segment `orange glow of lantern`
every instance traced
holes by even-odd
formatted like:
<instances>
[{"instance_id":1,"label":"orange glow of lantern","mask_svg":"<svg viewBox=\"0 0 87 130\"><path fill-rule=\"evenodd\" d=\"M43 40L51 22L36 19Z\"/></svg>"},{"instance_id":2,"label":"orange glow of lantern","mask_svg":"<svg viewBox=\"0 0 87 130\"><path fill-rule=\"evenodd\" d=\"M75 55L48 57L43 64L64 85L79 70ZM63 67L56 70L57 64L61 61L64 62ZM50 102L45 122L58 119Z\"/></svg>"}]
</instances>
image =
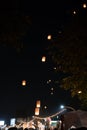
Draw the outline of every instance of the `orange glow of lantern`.
<instances>
[{"instance_id":1,"label":"orange glow of lantern","mask_svg":"<svg viewBox=\"0 0 87 130\"><path fill-rule=\"evenodd\" d=\"M46 61L46 57L44 55L42 58L42 62L45 62Z\"/></svg>"},{"instance_id":2,"label":"orange glow of lantern","mask_svg":"<svg viewBox=\"0 0 87 130\"><path fill-rule=\"evenodd\" d=\"M40 108L41 103L39 99L36 103L36 107L39 108Z\"/></svg>"},{"instance_id":3,"label":"orange glow of lantern","mask_svg":"<svg viewBox=\"0 0 87 130\"><path fill-rule=\"evenodd\" d=\"M39 115L39 108L35 108L35 115Z\"/></svg>"},{"instance_id":4,"label":"orange glow of lantern","mask_svg":"<svg viewBox=\"0 0 87 130\"><path fill-rule=\"evenodd\" d=\"M23 80L22 83L23 86L26 86L26 80Z\"/></svg>"},{"instance_id":5,"label":"orange glow of lantern","mask_svg":"<svg viewBox=\"0 0 87 130\"><path fill-rule=\"evenodd\" d=\"M87 6L84 2L83 7L84 8L86 8Z\"/></svg>"},{"instance_id":6,"label":"orange glow of lantern","mask_svg":"<svg viewBox=\"0 0 87 130\"><path fill-rule=\"evenodd\" d=\"M51 34L50 36L49 34L47 37L48 40L51 40L52 38Z\"/></svg>"}]
</instances>

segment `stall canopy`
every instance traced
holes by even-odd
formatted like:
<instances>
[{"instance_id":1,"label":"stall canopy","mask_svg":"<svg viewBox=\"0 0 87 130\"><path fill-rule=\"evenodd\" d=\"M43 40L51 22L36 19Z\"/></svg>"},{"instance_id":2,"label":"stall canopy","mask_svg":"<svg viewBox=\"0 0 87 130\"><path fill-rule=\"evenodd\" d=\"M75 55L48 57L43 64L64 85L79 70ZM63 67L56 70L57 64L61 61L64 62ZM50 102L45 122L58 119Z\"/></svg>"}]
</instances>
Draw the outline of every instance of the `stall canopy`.
<instances>
[{"instance_id":1,"label":"stall canopy","mask_svg":"<svg viewBox=\"0 0 87 130\"><path fill-rule=\"evenodd\" d=\"M76 128L83 127L87 127L87 111L79 110L75 111L72 111L65 114L64 113L64 118L65 130L68 130L71 126L75 126Z\"/></svg>"}]
</instances>

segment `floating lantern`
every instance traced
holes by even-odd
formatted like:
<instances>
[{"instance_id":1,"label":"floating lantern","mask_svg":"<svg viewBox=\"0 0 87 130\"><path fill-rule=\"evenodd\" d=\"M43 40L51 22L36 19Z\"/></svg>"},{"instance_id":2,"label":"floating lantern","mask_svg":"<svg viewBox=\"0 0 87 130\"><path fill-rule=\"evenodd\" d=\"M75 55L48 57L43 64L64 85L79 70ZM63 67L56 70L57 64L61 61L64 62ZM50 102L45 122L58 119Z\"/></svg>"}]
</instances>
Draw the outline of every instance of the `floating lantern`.
<instances>
[{"instance_id":1,"label":"floating lantern","mask_svg":"<svg viewBox=\"0 0 87 130\"><path fill-rule=\"evenodd\" d=\"M84 8L86 8L87 6L84 2L83 7Z\"/></svg>"},{"instance_id":2,"label":"floating lantern","mask_svg":"<svg viewBox=\"0 0 87 130\"><path fill-rule=\"evenodd\" d=\"M36 103L36 107L39 108L40 108L41 103L39 99Z\"/></svg>"},{"instance_id":3,"label":"floating lantern","mask_svg":"<svg viewBox=\"0 0 87 130\"><path fill-rule=\"evenodd\" d=\"M48 40L51 40L52 38L51 34L50 36L49 34L47 37Z\"/></svg>"},{"instance_id":4,"label":"floating lantern","mask_svg":"<svg viewBox=\"0 0 87 130\"><path fill-rule=\"evenodd\" d=\"M44 109L47 109L47 106L44 106Z\"/></svg>"},{"instance_id":5,"label":"floating lantern","mask_svg":"<svg viewBox=\"0 0 87 130\"><path fill-rule=\"evenodd\" d=\"M26 80L23 80L22 83L23 86L26 86Z\"/></svg>"},{"instance_id":6,"label":"floating lantern","mask_svg":"<svg viewBox=\"0 0 87 130\"><path fill-rule=\"evenodd\" d=\"M39 115L39 108L35 108L35 115Z\"/></svg>"},{"instance_id":7,"label":"floating lantern","mask_svg":"<svg viewBox=\"0 0 87 130\"><path fill-rule=\"evenodd\" d=\"M76 14L76 11L73 11L73 14Z\"/></svg>"},{"instance_id":8,"label":"floating lantern","mask_svg":"<svg viewBox=\"0 0 87 130\"><path fill-rule=\"evenodd\" d=\"M78 91L78 94L81 94L82 92L83 91Z\"/></svg>"},{"instance_id":9,"label":"floating lantern","mask_svg":"<svg viewBox=\"0 0 87 130\"><path fill-rule=\"evenodd\" d=\"M44 55L42 58L42 62L45 62L46 61L46 57Z\"/></svg>"}]
</instances>

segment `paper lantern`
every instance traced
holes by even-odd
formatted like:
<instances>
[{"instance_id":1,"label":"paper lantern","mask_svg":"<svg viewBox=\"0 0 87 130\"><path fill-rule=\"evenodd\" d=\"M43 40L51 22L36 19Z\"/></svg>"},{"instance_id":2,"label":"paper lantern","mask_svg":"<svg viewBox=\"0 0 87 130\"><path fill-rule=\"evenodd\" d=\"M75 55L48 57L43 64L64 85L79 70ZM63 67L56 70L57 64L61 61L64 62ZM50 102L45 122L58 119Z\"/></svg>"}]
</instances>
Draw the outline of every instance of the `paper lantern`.
<instances>
[{"instance_id":1,"label":"paper lantern","mask_svg":"<svg viewBox=\"0 0 87 130\"><path fill-rule=\"evenodd\" d=\"M44 55L42 58L42 62L45 62L46 61L46 57Z\"/></svg>"},{"instance_id":2,"label":"paper lantern","mask_svg":"<svg viewBox=\"0 0 87 130\"><path fill-rule=\"evenodd\" d=\"M26 86L26 80L23 80L22 83L23 86Z\"/></svg>"},{"instance_id":3,"label":"paper lantern","mask_svg":"<svg viewBox=\"0 0 87 130\"><path fill-rule=\"evenodd\" d=\"M52 38L51 34L50 36L49 34L47 37L48 40L51 40Z\"/></svg>"},{"instance_id":4,"label":"paper lantern","mask_svg":"<svg viewBox=\"0 0 87 130\"><path fill-rule=\"evenodd\" d=\"M39 99L36 103L36 107L39 108L40 108L41 103Z\"/></svg>"},{"instance_id":5,"label":"paper lantern","mask_svg":"<svg viewBox=\"0 0 87 130\"><path fill-rule=\"evenodd\" d=\"M86 8L87 6L84 2L83 7L84 8Z\"/></svg>"},{"instance_id":6,"label":"paper lantern","mask_svg":"<svg viewBox=\"0 0 87 130\"><path fill-rule=\"evenodd\" d=\"M35 108L35 115L39 115L39 108Z\"/></svg>"}]
</instances>

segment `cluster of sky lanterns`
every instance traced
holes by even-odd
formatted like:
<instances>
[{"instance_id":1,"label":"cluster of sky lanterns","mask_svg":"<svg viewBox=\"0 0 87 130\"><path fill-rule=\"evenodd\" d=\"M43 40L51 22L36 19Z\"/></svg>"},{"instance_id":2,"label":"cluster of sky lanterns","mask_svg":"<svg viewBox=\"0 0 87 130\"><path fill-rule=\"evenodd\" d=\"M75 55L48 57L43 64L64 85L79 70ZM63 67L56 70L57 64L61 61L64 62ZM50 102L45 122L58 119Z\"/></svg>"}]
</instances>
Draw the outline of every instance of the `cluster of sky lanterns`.
<instances>
[{"instance_id":1,"label":"cluster of sky lanterns","mask_svg":"<svg viewBox=\"0 0 87 130\"><path fill-rule=\"evenodd\" d=\"M85 9L87 8L87 4L85 3L81 6ZM73 12L74 16L76 13L75 9Z\"/></svg>"},{"instance_id":2,"label":"cluster of sky lanterns","mask_svg":"<svg viewBox=\"0 0 87 130\"><path fill-rule=\"evenodd\" d=\"M51 95L53 95L53 92L54 88L52 86L51 91Z\"/></svg>"},{"instance_id":3,"label":"cluster of sky lanterns","mask_svg":"<svg viewBox=\"0 0 87 130\"><path fill-rule=\"evenodd\" d=\"M46 56L42 56L42 62L45 62L46 60ZM48 35L47 38L49 40L53 39L52 38L52 35Z\"/></svg>"},{"instance_id":4,"label":"cluster of sky lanterns","mask_svg":"<svg viewBox=\"0 0 87 130\"><path fill-rule=\"evenodd\" d=\"M38 116L40 112L41 101L39 100L37 100L36 103L35 111L35 115L37 115ZM42 57L41 61L44 62L46 62L46 56L45 55L43 56ZM26 80L22 80L22 86L26 86ZM52 38L52 35L48 35L47 38L49 40L53 39ZM85 3L81 6L84 8L87 8L87 5ZM52 86L51 91L51 95L53 95L53 92L54 88ZM81 94L82 92L83 91L78 91L78 94ZM76 13L75 9L73 12L74 16ZM47 83L48 84L52 81L50 80L48 80ZM47 109L47 106L44 106L44 109ZM56 67L53 68L56 70Z\"/></svg>"},{"instance_id":5,"label":"cluster of sky lanterns","mask_svg":"<svg viewBox=\"0 0 87 130\"><path fill-rule=\"evenodd\" d=\"M47 82L47 84L51 83L51 82L50 78Z\"/></svg>"},{"instance_id":6,"label":"cluster of sky lanterns","mask_svg":"<svg viewBox=\"0 0 87 130\"><path fill-rule=\"evenodd\" d=\"M47 40L52 40L52 35L50 33L47 37ZM82 6L85 10L87 8L87 4L85 3L83 3ZM42 58L42 62L45 62L46 60L46 56L43 56ZM75 15L77 13L74 9L73 14ZM60 32L61 34L61 31Z\"/></svg>"},{"instance_id":7,"label":"cluster of sky lanterns","mask_svg":"<svg viewBox=\"0 0 87 130\"><path fill-rule=\"evenodd\" d=\"M35 114L36 115L38 116L40 111L41 102L42 101L38 100L36 101Z\"/></svg>"},{"instance_id":8,"label":"cluster of sky lanterns","mask_svg":"<svg viewBox=\"0 0 87 130\"><path fill-rule=\"evenodd\" d=\"M36 101L35 114L35 115L39 115L41 102L39 99L38 101ZM45 55L43 56L42 57L41 61L44 62L46 62L46 56ZM26 86L26 80L22 80L22 86ZM52 35L48 35L47 38L49 40L53 39L52 38ZM84 9L87 8L87 6L85 2L82 6ZM53 92L54 88L51 88L51 95L53 95ZM78 94L81 94L82 92L83 91L78 91ZM73 12L74 16L76 13L75 9ZM50 80L48 80L47 83L48 84L52 81ZM44 106L45 109L47 109L47 106ZM56 70L56 67L53 68Z\"/></svg>"}]
</instances>

